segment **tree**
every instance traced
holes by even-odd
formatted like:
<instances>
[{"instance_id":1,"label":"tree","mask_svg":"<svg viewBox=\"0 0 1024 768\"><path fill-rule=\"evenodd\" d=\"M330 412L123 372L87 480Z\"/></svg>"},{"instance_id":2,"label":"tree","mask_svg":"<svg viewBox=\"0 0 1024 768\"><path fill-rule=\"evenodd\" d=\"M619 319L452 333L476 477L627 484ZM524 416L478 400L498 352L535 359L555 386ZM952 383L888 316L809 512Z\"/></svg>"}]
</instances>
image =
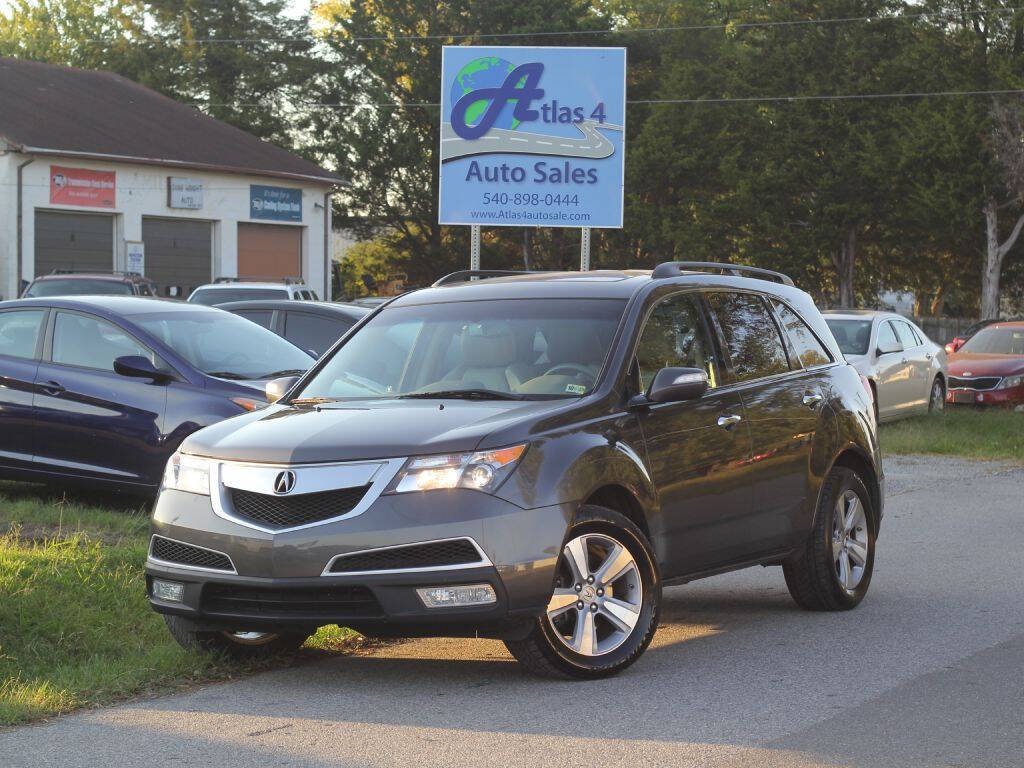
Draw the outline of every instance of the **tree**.
<instances>
[{"instance_id":1,"label":"tree","mask_svg":"<svg viewBox=\"0 0 1024 768\"><path fill-rule=\"evenodd\" d=\"M308 118L303 107L306 86L319 70L321 61L314 53L308 15L293 19L285 15L286 0L147 0L146 10L153 20L154 37L177 54L170 63L165 90L172 97L195 104L208 114L253 134L283 146L291 146L299 140Z\"/></svg>"}]
</instances>

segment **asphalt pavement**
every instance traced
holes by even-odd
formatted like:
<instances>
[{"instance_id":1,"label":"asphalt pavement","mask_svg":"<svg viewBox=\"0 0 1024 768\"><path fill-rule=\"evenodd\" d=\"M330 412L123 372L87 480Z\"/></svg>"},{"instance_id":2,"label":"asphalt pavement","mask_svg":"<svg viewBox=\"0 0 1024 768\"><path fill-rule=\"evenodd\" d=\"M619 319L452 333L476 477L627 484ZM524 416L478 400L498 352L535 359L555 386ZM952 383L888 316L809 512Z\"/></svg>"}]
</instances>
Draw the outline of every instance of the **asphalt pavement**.
<instances>
[{"instance_id":1,"label":"asphalt pavement","mask_svg":"<svg viewBox=\"0 0 1024 768\"><path fill-rule=\"evenodd\" d=\"M186 693L63 717L51 723L0 731L0 767L121 768L125 766L526 766L943 766L1024 767L1024 467L936 458L887 459L889 494L870 593L857 611L817 615L798 610L788 596L780 569L752 569L666 590L662 625L645 656L620 677L591 683L545 681L525 675L498 642L478 640L415 640L283 669Z\"/></svg>"}]
</instances>

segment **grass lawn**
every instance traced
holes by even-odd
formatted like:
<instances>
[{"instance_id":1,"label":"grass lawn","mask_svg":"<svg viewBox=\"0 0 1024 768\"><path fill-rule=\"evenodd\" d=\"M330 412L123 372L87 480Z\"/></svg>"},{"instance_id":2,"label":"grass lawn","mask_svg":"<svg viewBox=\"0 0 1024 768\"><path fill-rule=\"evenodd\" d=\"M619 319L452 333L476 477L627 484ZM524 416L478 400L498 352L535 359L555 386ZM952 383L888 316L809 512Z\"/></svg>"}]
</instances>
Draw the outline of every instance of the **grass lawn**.
<instances>
[{"instance_id":1,"label":"grass lawn","mask_svg":"<svg viewBox=\"0 0 1024 768\"><path fill-rule=\"evenodd\" d=\"M148 513L143 504L109 496L63 495L40 486L0 482L0 726L16 724L88 706L107 703L137 695L171 691L204 681L224 679L251 671L255 666L184 651L169 636L160 617L151 611L145 598L143 570L148 538ZM329 650L350 645L354 634L336 627L324 628L306 644L308 649Z\"/></svg>"},{"instance_id":2,"label":"grass lawn","mask_svg":"<svg viewBox=\"0 0 1024 768\"><path fill-rule=\"evenodd\" d=\"M1024 461L1024 414L1002 409L972 410L950 410L940 416L924 416L882 425L880 435L883 453L898 454L916 453L953 455L982 459L1003 459Z\"/></svg>"}]
</instances>

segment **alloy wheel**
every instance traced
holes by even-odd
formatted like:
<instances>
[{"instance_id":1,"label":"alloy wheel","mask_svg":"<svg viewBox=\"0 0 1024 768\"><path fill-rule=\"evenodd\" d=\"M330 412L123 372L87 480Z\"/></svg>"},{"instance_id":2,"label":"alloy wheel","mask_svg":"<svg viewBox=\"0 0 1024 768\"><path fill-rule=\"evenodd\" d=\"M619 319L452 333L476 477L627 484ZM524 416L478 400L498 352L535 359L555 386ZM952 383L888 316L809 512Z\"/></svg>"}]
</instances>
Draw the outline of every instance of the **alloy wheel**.
<instances>
[{"instance_id":1,"label":"alloy wheel","mask_svg":"<svg viewBox=\"0 0 1024 768\"><path fill-rule=\"evenodd\" d=\"M573 538L564 546L558 565L555 590L547 607L547 618L555 634L568 649L583 656L594 657L612 652L627 640L637 625L642 607L643 587L639 569L634 557L627 547L609 535L590 533Z\"/></svg>"},{"instance_id":2,"label":"alloy wheel","mask_svg":"<svg viewBox=\"0 0 1024 768\"><path fill-rule=\"evenodd\" d=\"M836 576L842 588L850 594L857 588L864 576L869 554L869 543L867 521L863 503L858 495L852 490L846 490L836 502L833 523L832 550Z\"/></svg>"},{"instance_id":3,"label":"alloy wheel","mask_svg":"<svg viewBox=\"0 0 1024 768\"><path fill-rule=\"evenodd\" d=\"M933 383L929 407L929 411L934 412L941 412L944 408L944 400L945 402L943 387L940 381L937 378Z\"/></svg>"}]
</instances>

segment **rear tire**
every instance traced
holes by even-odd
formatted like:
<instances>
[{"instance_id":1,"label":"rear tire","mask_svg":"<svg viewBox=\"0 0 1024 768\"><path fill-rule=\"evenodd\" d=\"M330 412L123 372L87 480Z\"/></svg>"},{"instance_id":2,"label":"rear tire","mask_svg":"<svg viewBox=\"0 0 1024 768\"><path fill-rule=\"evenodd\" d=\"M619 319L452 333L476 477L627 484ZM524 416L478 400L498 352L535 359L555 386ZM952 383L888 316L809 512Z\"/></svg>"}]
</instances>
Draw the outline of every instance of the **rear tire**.
<instances>
[{"instance_id":1,"label":"rear tire","mask_svg":"<svg viewBox=\"0 0 1024 768\"><path fill-rule=\"evenodd\" d=\"M546 612L536 619L529 634L523 639L505 641L505 645L515 658L532 673L543 677L592 679L615 675L637 660L650 643L657 627L661 596L661 581L652 547L644 534L634 523L615 511L600 506L584 505L568 531L557 566L554 590Z\"/></svg>"},{"instance_id":2,"label":"rear tire","mask_svg":"<svg viewBox=\"0 0 1024 768\"><path fill-rule=\"evenodd\" d=\"M194 622L183 617L165 614L164 619L170 633L181 646L188 650L210 653L220 653L237 660L255 660L294 653L299 649L308 637L308 633L292 632L270 633L211 631L200 631Z\"/></svg>"},{"instance_id":3,"label":"rear tire","mask_svg":"<svg viewBox=\"0 0 1024 768\"><path fill-rule=\"evenodd\" d=\"M858 475L844 467L836 467L828 475L823 486L813 531L801 553L783 564L786 583L792 597L799 606L807 610L820 611L848 610L857 606L867 593L873 570L877 522L866 487Z\"/></svg>"}]
</instances>

